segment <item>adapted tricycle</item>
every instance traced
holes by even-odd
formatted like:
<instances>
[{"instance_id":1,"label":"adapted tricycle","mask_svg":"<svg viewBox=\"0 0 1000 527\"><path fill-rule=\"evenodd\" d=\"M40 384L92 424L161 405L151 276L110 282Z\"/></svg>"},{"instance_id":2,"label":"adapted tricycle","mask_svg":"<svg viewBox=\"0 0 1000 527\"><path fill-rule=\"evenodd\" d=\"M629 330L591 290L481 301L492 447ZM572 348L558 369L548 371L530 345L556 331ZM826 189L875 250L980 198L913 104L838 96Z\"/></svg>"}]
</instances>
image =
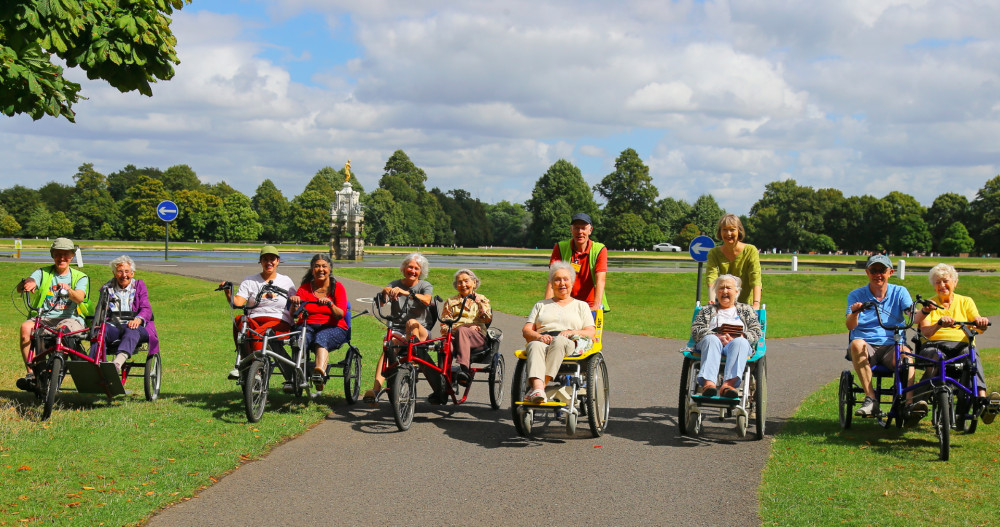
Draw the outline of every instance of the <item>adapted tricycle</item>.
<instances>
[{"instance_id":1,"label":"adapted tricycle","mask_svg":"<svg viewBox=\"0 0 1000 527\"><path fill-rule=\"evenodd\" d=\"M398 314L384 314L381 309L389 301L383 292L379 292L372 300L372 312L387 328L383 343L383 360L380 365L381 373L386 379L385 391L388 396L396 425L400 431L408 430L412 423L417 396L416 389L419 368L433 375L440 375L442 394L456 405L464 403L467 399L476 374L486 374L490 389L490 407L496 411L502 403L505 367L503 355L498 351L504 334L497 328L487 328L484 346L472 350L470 357L469 381L464 388L459 385L457 377L458 364L454 363L453 338L454 324L463 317L467 297L463 298L462 307L456 319L442 319L437 307L443 300L436 296L428 308L432 314L432 328L439 322L448 327L444 335L419 342L413 337L407 341L402 340L402 330L411 297L406 295ZM437 354L436 362L430 356L430 351Z\"/></svg>"},{"instance_id":2,"label":"adapted tricycle","mask_svg":"<svg viewBox=\"0 0 1000 527\"><path fill-rule=\"evenodd\" d=\"M578 355L565 357L554 380L557 384L546 387L546 402L530 402L520 400L528 387L526 350L515 351L518 358L511 387L511 414L518 435L530 437L535 433L535 418L543 415L558 419L564 423L568 435L575 435L580 417L587 416L591 433L595 437L600 437L606 431L610 407L609 401L610 387L606 364L603 355L603 309L598 309L595 314L596 333L590 348Z\"/></svg>"},{"instance_id":3,"label":"adapted tricycle","mask_svg":"<svg viewBox=\"0 0 1000 527\"><path fill-rule=\"evenodd\" d=\"M250 313L265 295L273 295L288 298L289 292L269 282L264 284L254 298L239 308L230 303L235 328L236 354L234 368L240 373L235 380L242 389L245 413L249 422L254 423L260 420L266 406L271 375L276 372L288 372L290 377L283 385L283 391L308 399L317 395L310 392L312 383L325 383L330 377L343 377L345 398L350 405L357 401L361 382L361 351L350 343L350 325L352 316L349 304L345 318L348 324L347 350L344 359L337 363L328 364L324 375L311 374L314 362L310 362L309 349L302 350L302 345L305 341L306 325L301 321L291 332L275 332L273 328L261 330L253 323ZM300 319L307 304L319 304L314 301L301 301L293 316L293 320ZM225 282L215 290L222 291L233 287L232 282ZM284 350L284 342L290 344L291 357ZM330 373L334 368L339 369L340 374Z\"/></svg>"},{"instance_id":4,"label":"adapted tricycle","mask_svg":"<svg viewBox=\"0 0 1000 527\"><path fill-rule=\"evenodd\" d=\"M761 337L752 349L742 375L742 379L735 398L718 395L708 396L699 393L697 379L701 364L701 355L692 338L681 351L684 357L682 367L678 405L678 428L681 434L695 436L701 433L703 417L706 409L711 408L718 410L719 421L735 416L737 437L745 438L750 417L754 419L757 441L764 438L766 426L767 384L766 365L766 306L762 304L757 313L761 328ZM701 308L700 301L695 307L692 322ZM723 354L720 364L725 364L726 358Z\"/></svg>"},{"instance_id":5,"label":"adapted tricycle","mask_svg":"<svg viewBox=\"0 0 1000 527\"><path fill-rule=\"evenodd\" d=\"M107 361L108 355L116 350L118 342L105 343L106 325L116 322L112 319L114 297L106 287L102 287L99 300L88 327L78 331L67 331L63 326L53 326L46 323L45 312L32 306L27 293L21 294L27 317L35 319L28 358L28 362L34 373L35 383L27 388L43 401L42 420L49 419L66 373L70 375L78 393L103 395L110 399L117 395L128 394L124 386L133 368L143 368L145 398L149 401L157 400L160 391L162 372L162 366L159 353L149 353L145 343L136 352L147 351L145 362L130 361L124 362L120 374L114 363ZM90 352L83 348L83 340L89 340L92 344Z\"/></svg>"}]
</instances>

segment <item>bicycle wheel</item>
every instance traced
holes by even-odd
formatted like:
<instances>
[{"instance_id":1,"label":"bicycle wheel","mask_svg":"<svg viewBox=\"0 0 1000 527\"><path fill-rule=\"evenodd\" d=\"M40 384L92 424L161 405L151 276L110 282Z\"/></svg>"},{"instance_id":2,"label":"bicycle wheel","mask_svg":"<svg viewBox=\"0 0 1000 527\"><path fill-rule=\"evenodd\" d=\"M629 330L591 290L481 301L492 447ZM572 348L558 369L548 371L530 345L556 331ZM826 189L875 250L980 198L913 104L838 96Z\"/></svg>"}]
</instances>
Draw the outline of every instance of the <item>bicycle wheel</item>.
<instances>
[{"instance_id":1,"label":"bicycle wheel","mask_svg":"<svg viewBox=\"0 0 1000 527\"><path fill-rule=\"evenodd\" d=\"M767 388L767 376L766 357L761 357L756 363L756 373L755 377L756 383L754 396L756 437L757 441L763 439L765 434L766 424Z\"/></svg>"},{"instance_id":2,"label":"bicycle wheel","mask_svg":"<svg viewBox=\"0 0 1000 527\"><path fill-rule=\"evenodd\" d=\"M685 356L683 360L678 401L678 415L677 424L680 435L687 435L687 420L688 418L687 409L689 398L689 389L691 368L693 360Z\"/></svg>"},{"instance_id":3,"label":"bicycle wheel","mask_svg":"<svg viewBox=\"0 0 1000 527\"><path fill-rule=\"evenodd\" d=\"M602 353L597 352L588 359L586 379L587 385L587 394L586 401L589 424L593 437L599 437L606 431L609 413L609 402L610 388L607 369Z\"/></svg>"},{"instance_id":4,"label":"bicycle wheel","mask_svg":"<svg viewBox=\"0 0 1000 527\"><path fill-rule=\"evenodd\" d=\"M43 411L41 417L42 422L50 417L55 401L56 396L59 390L59 386L61 381L65 357L58 353L51 359L51 366L48 372L43 372L42 376L38 380L40 388L44 394L44 398Z\"/></svg>"},{"instance_id":5,"label":"bicycle wheel","mask_svg":"<svg viewBox=\"0 0 1000 527\"><path fill-rule=\"evenodd\" d=\"M159 354L148 355L145 363L144 372L144 390L146 401L156 401L160 392L162 368L161 361Z\"/></svg>"},{"instance_id":6,"label":"bicycle wheel","mask_svg":"<svg viewBox=\"0 0 1000 527\"><path fill-rule=\"evenodd\" d=\"M348 404L355 404L359 399L361 379L361 357L358 349L353 346L349 346L346 359L346 364L343 370L345 399Z\"/></svg>"},{"instance_id":7,"label":"bicycle wheel","mask_svg":"<svg viewBox=\"0 0 1000 527\"><path fill-rule=\"evenodd\" d=\"M524 417L523 406L515 404L516 401L520 401L527 391L526 360L519 358L515 366L514 374L511 386L511 404L510 406L512 418L517 433L522 436L526 436L530 434L530 418L529 421L529 427L526 431L523 424Z\"/></svg>"},{"instance_id":8,"label":"bicycle wheel","mask_svg":"<svg viewBox=\"0 0 1000 527\"><path fill-rule=\"evenodd\" d=\"M490 405L493 410L498 410L502 404L503 398L503 386L505 370L505 363L504 358L498 351L494 357L493 363L488 378L490 389Z\"/></svg>"},{"instance_id":9,"label":"bicycle wheel","mask_svg":"<svg viewBox=\"0 0 1000 527\"><path fill-rule=\"evenodd\" d=\"M246 415L249 422L254 423L258 422L262 417L267 401L270 370L269 364L265 361L260 359L255 359L246 371L243 386L243 394L245 410Z\"/></svg>"},{"instance_id":10,"label":"bicycle wheel","mask_svg":"<svg viewBox=\"0 0 1000 527\"><path fill-rule=\"evenodd\" d=\"M948 461L950 452L951 411L952 397L951 392L947 387L938 391L934 396L935 400L934 409L933 425L939 442L939 458L943 461Z\"/></svg>"},{"instance_id":11,"label":"bicycle wheel","mask_svg":"<svg viewBox=\"0 0 1000 527\"><path fill-rule=\"evenodd\" d=\"M838 397L839 403L838 407L839 411L839 417L841 428L845 430L850 428L853 415L853 407L855 403L853 389L854 385L853 376L853 372L849 370L845 370L841 372Z\"/></svg>"},{"instance_id":12,"label":"bicycle wheel","mask_svg":"<svg viewBox=\"0 0 1000 527\"><path fill-rule=\"evenodd\" d=\"M389 396L394 418L399 431L405 431L409 429L412 423L416 402L415 373L411 364L402 364L395 371L391 380L391 391Z\"/></svg>"}]
</instances>

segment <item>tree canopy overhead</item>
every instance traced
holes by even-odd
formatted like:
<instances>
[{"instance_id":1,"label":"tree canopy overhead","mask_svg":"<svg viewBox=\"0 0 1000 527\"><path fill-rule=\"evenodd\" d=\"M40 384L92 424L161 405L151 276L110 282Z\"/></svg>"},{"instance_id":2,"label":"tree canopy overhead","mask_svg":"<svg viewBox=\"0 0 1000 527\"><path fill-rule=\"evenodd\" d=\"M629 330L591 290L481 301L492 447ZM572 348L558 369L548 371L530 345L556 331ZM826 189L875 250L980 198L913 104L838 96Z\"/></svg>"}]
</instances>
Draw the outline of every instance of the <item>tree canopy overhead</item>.
<instances>
[{"instance_id":1,"label":"tree canopy overhead","mask_svg":"<svg viewBox=\"0 0 1000 527\"><path fill-rule=\"evenodd\" d=\"M151 82L173 78L175 65L179 63L175 48L176 40L170 28L170 14L191 0L13 0L0 3L0 109L5 115L26 114L37 120L45 115L62 116L74 123L75 115L72 107L80 98L81 85L64 78L62 66L53 63L53 56L60 58L71 68L79 67L92 79L103 79L122 92L136 91L152 97Z\"/></svg>"}]
</instances>

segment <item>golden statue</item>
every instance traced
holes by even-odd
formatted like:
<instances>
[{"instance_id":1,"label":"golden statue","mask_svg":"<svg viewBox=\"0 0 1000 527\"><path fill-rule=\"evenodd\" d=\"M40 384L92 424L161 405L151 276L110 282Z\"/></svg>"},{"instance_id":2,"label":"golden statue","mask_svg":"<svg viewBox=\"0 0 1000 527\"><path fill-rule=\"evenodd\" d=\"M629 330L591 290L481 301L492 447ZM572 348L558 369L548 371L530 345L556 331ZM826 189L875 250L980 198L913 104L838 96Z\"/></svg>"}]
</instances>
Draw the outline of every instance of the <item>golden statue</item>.
<instances>
[{"instance_id":1,"label":"golden statue","mask_svg":"<svg viewBox=\"0 0 1000 527\"><path fill-rule=\"evenodd\" d=\"M344 168L345 172L345 183L346 183L350 180L351 174L350 170L351 164L350 160L348 160L345 164Z\"/></svg>"}]
</instances>

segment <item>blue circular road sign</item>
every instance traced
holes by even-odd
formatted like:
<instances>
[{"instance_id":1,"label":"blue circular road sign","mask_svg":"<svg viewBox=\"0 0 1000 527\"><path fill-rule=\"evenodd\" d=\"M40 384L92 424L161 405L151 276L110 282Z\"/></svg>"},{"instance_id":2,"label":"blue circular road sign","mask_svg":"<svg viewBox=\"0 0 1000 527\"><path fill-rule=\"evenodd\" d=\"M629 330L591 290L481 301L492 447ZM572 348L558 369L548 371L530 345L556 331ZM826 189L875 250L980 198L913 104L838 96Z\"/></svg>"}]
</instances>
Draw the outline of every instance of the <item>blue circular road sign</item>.
<instances>
[{"instance_id":1,"label":"blue circular road sign","mask_svg":"<svg viewBox=\"0 0 1000 527\"><path fill-rule=\"evenodd\" d=\"M707 261L709 251L715 247L715 243L710 237L702 235L693 239L689 246L689 252L694 261L703 262Z\"/></svg>"},{"instance_id":2,"label":"blue circular road sign","mask_svg":"<svg viewBox=\"0 0 1000 527\"><path fill-rule=\"evenodd\" d=\"M173 202L169 200L164 200L157 205L156 211L157 215L162 221L169 222L175 220L179 211L177 205Z\"/></svg>"}]
</instances>

